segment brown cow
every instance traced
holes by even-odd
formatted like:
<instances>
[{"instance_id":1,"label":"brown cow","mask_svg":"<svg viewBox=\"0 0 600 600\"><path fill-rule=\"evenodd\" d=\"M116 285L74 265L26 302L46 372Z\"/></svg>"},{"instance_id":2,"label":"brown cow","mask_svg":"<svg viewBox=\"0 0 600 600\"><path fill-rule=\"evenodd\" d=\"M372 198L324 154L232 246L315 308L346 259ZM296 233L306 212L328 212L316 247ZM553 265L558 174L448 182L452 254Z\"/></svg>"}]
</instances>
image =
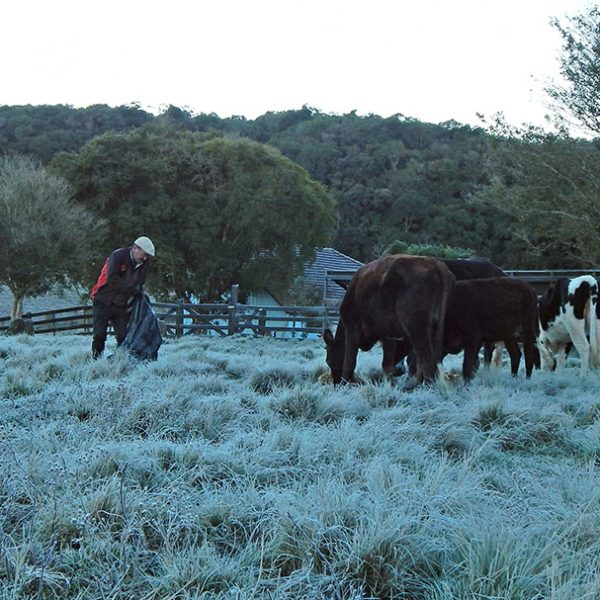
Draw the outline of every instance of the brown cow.
<instances>
[{"instance_id":1,"label":"brown cow","mask_svg":"<svg viewBox=\"0 0 600 600\"><path fill-rule=\"evenodd\" d=\"M333 382L351 381L355 370L358 350L370 350L378 340L383 344L383 368L387 375L394 371L396 341L400 338L408 339L416 355L416 383L431 381L438 373L438 364L441 360L444 321L449 295L455 280L454 276L442 262L430 257L399 255L388 255L365 265L356 272L349 284L340 308L340 318L335 338L329 328L323 333L327 348L327 363L331 370Z\"/></svg>"}]
</instances>

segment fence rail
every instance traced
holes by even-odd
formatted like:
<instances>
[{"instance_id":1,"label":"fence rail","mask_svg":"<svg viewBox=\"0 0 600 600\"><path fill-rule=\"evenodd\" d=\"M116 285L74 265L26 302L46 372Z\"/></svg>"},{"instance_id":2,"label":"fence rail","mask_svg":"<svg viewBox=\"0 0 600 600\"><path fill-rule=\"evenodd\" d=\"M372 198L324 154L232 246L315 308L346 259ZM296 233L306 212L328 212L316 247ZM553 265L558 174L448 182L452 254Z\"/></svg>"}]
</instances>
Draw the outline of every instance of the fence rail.
<instances>
[{"instance_id":1,"label":"fence rail","mask_svg":"<svg viewBox=\"0 0 600 600\"><path fill-rule=\"evenodd\" d=\"M240 304L215 304L169 303L155 302L153 307L162 327L164 337L179 337L193 333L224 336L237 334L290 337L305 337L311 335L320 335L324 329L337 322L339 314L337 308L322 306L256 306ZM34 333L55 333L67 331L77 331L90 334L92 330L92 305L78 306L39 312L23 313L22 318L30 323ZM0 317L0 332L9 330L11 322L10 317Z\"/></svg>"},{"instance_id":2,"label":"fence rail","mask_svg":"<svg viewBox=\"0 0 600 600\"><path fill-rule=\"evenodd\" d=\"M591 275L600 281L600 269L584 269L524 270L504 269L505 275L517 278L530 283L539 294L543 293L549 284L562 277L575 278L584 275ZM329 282L334 282L345 288L353 277L357 269L349 270L327 269L325 280L325 297L328 298L328 288Z\"/></svg>"}]
</instances>

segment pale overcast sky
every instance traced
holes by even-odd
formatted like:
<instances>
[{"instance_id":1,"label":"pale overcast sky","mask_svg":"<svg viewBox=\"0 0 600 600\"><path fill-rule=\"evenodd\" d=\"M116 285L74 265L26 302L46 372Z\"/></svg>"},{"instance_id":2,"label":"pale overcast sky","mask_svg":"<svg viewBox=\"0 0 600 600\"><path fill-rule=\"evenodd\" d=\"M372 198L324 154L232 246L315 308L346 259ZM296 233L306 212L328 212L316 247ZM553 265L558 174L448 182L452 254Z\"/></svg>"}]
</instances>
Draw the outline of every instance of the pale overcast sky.
<instances>
[{"instance_id":1,"label":"pale overcast sky","mask_svg":"<svg viewBox=\"0 0 600 600\"><path fill-rule=\"evenodd\" d=\"M0 104L67 104L80 107L101 103L116 106L135 102L154 113L171 104L199 113L215 113L222 117L240 114L252 119L268 111L282 111L308 105L326 113L399 114L435 123L453 119L463 123L479 124L476 112L489 116L502 110L510 123L541 122L546 111L543 83L558 76L559 34L549 24L549 18L576 15L591 3L587 0L105 0L8 0L2 7Z\"/></svg>"}]
</instances>

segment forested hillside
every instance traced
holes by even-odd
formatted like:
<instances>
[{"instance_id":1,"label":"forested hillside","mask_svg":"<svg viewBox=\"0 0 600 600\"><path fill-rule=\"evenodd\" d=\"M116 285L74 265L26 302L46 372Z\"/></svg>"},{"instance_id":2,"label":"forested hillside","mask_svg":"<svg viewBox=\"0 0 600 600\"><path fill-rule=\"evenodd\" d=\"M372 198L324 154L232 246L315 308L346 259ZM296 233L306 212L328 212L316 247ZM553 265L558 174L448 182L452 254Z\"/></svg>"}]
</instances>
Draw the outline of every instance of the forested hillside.
<instances>
[{"instance_id":1,"label":"forested hillside","mask_svg":"<svg viewBox=\"0 0 600 600\"><path fill-rule=\"evenodd\" d=\"M112 108L105 106L77 109L66 106L12 107L0 107L0 152L9 154L20 153L35 157L46 165L60 151L75 152L93 138L108 131L121 132L131 130L154 120L167 121L197 132L247 138L271 145L302 166L316 179L324 184L338 203L339 224L335 238L330 242L338 249L361 260L373 259L393 240L436 243L472 249L475 253L489 256L501 264L514 264L515 252L510 243L510 225L496 209L469 201L474 190L486 181L484 165L488 138L484 131L453 123L434 125L399 116L384 118L374 115L362 117L353 113L341 116L321 113L308 107L279 113L268 113L252 121L242 118L222 119L215 115L192 115L173 106L156 118L135 106Z\"/></svg>"},{"instance_id":2,"label":"forested hillside","mask_svg":"<svg viewBox=\"0 0 600 600\"><path fill-rule=\"evenodd\" d=\"M224 136L233 139L248 139L275 147L324 185L337 204L338 224L330 245L364 262L376 258L392 242L439 244L464 249L472 254L487 256L505 268L581 267L586 263L579 258L545 247L532 250L531 242L515 233L516 220L497 208L503 200L492 203L481 200L490 197L490 148L509 143L485 130L450 122L436 125L397 115L391 117L325 114L309 107L277 113L267 113L254 120L238 117L221 118L214 114L194 115L173 105L156 117L133 105L114 108L100 105L78 110L68 106L0 106L0 153L29 155L47 165L60 152L77 152L89 141L106 132L130 132L151 123L163 124L198 133L209 138Z\"/></svg>"}]
</instances>

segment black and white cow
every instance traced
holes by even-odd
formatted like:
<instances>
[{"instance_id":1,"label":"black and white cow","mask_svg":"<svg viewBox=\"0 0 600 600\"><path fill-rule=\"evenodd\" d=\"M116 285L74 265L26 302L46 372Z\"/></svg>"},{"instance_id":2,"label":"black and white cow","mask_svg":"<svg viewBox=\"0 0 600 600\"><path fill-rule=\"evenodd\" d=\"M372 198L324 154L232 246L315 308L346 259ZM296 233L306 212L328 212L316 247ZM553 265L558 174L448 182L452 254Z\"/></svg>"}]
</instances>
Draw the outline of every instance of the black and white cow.
<instances>
[{"instance_id":1,"label":"black and white cow","mask_svg":"<svg viewBox=\"0 0 600 600\"><path fill-rule=\"evenodd\" d=\"M600 306L598 302L598 283L592 275L584 275L573 279L561 278L553 283L539 299L539 315L541 330L539 341L539 346L543 363L546 368L561 371L564 367L567 347L572 343L579 353L582 374L586 373L590 365L594 368L600 367Z\"/></svg>"}]
</instances>

